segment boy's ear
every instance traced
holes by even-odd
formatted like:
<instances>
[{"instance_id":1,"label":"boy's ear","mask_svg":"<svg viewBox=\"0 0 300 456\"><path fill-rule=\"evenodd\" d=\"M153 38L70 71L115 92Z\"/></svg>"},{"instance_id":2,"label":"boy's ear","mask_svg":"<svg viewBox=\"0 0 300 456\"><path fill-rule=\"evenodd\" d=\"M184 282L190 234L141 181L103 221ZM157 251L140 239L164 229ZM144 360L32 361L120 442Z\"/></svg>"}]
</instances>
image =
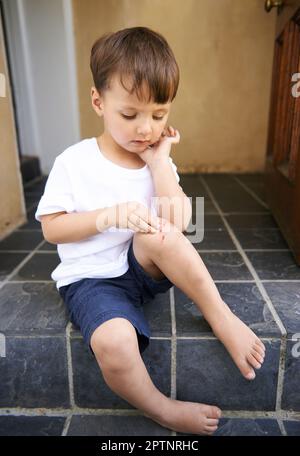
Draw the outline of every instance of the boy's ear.
<instances>
[{"instance_id":1,"label":"boy's ear","mask_svg":"<svg viewBox=\"0 0 300 456\"><path fill-rule=\"evenodd\" d=\"M102 116L103 115L102 106L102 99L97 89L93 86L91 89L91 96L92 106L98 116Z\"/></svg>"}]
</instances>

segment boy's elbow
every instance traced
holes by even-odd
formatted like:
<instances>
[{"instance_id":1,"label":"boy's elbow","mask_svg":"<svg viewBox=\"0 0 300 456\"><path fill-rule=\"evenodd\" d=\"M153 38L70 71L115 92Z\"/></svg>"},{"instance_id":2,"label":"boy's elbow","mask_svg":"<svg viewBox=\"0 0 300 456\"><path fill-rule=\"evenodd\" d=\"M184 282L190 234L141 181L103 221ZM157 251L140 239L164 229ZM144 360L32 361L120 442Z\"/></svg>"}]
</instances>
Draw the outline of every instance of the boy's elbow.
<instances>
[{"instance_id":1,"label":"boy's elbow","mask_svg":"<svg viewBox=\"0 0 300 456\"><path fill-rule=\"evenodd\" d=\"M42 230L43 236L45 240L45 241L49 242L48 243L56 245L57 243L54 238L49 234L51 233L48 233L43 227Z\"/></svg>"}]
</instances>

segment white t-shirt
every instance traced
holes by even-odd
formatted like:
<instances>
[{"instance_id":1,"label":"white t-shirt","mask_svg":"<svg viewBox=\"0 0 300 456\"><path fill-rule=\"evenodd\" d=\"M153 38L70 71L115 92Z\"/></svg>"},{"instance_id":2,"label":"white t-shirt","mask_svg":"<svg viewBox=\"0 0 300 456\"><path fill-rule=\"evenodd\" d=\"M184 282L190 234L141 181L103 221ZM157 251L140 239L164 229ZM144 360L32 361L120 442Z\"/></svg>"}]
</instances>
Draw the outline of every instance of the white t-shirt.
<instances>
[{"instance_id":1,"label":"white t-shirt","mask_svg":"<svg viewBox=\"0 0 300 456\"><path fill-rule=\"evenodd\" d=\"M151 199L155 194L151 172L147 164L141 169L130 169L119 166L108 159L100 152L96 137L91 137L83 140L69 147L56 157L55 161L47 180L44 192L38 205L35 215L36 220L41 221L39 216L64 211L68 213L89 211L111 206L128 201L139 201L150 209L156 215L155 208ZM134 231L130 229L119 229L115 227L111 227L106 230L88 238L77 242L58 244L57 249L61 262L54 270L51 275L58 288L84 278L102 278L117 277L124 274L128 269L127 253ZM170 160L178 183L177 169L170 156Z\"/></svg>"}]
</instances>

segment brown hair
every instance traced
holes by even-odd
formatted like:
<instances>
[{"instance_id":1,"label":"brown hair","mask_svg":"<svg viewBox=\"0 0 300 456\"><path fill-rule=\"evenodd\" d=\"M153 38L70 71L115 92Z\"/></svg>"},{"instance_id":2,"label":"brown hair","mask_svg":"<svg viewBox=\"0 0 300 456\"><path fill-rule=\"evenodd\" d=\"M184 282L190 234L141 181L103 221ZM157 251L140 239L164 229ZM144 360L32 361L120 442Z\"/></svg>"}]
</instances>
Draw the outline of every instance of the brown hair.
<instances>
[{"instance_id":1,"label":"brown hair","mask_svg":"<svg viewBox=\"0 0 300 456\"><path fill-rule=\"evenodd\" d=\"M96 40L91 49L90 66L95 86L98 91L103 92L109 88L109 84L112 77L117 74L123 87L131 94L135 92L139 100L144 100L147 102L153 101L158 104L164 104L172 101L176 95L179 83L179 69L173 53L166 40L162 35L146 27L134 27L123 29L114 33L107 33ZM131 90L126 87L123 82L123 76L131 78L132 82ZM149 96L146 101L142 92L142 85L144 81L149 91Z\"/></svg>"}]
</instances>

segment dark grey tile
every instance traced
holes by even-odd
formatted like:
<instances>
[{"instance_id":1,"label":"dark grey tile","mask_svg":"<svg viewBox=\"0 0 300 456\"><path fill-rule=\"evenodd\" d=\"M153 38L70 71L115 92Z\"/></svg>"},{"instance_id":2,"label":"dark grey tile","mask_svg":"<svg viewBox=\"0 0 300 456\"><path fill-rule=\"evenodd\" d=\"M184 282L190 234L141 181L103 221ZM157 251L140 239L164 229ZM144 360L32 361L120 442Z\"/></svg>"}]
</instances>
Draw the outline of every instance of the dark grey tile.
<instances>
[{"instance_id":1,"label":"dark grey tile","mask_svg":"<svg viewBox=\"0 0 300 456\"><path fill-rule=\"evenodd\" d=\"M300 411L300 385L299 381L300 375L300 363L299 330L297 340L293 341L287 340L287 347L285 369L283 390L282 399L282 408L286 410L296 411Z\"/></svg>"},{"instance_id":2,"label":"dark grey tile","mask_svg":"<svg viewBox=\"0 0 300 456\"><path fill-rule=\"evenodd\" d=\"M251 184L249 187L267 206L269 208L267 197L266 189L264 185L258 184Z\"/></svg>"},{"instance_id":3,"label":"dark grey tile","mask_svg":"<svg viewBox=\"0 0 300 456\"><path fill-rule=\"evenodd\" d=\"M212 191L215 190L223 190L223 194L226 193L232 189L240 188L240 187L233 177L233 174L228 173L210 173L208 174L203 174L202 177L203 179Z\"/></svg>"},{"instance_id":4,"label":"dark grey tile","mask_svg":"<svg viewBox=\"0 0 300 456\"><path fill-rule=\"evenodd\" d=\"M236 315L259 336L276 336L280 337L281 333L255 283L217 283L216 285L222 298L230 308L235 315ZM210 327L194 303L179 289L175 288L176 331L178 336L196 336L205 333L212 335Z\"/></svg>"},{"instance_id":5,"label":"dark grey tile","mask_svg":"<svg viewBox=\"0 0 300 456\"><path fill-rule=\"evenodd\" d=\"M217 214L218 212L214 204L209 198L205 196L204 203L204 208L205 214Z\"/></svg>"},{"instance_id":6,"label":"dark grey tile","mask_svg":"<svg viewBox=\"0 0 300 456\"><path fill-rule=\"evenodd\" d=\"M264 252L247 252L247 255L255 269L260 279L266 279L270 280L275 279L296 279L300 280L300 266L297 265L292 254L288 251L283 251L273 252L266 251Z\"/></svg>"},{"instance_id":7,"label":"dark grey tile","mask_svg":"<svg viewBox=\"0 0 300 456\"><path fill-rule=\"evenodd\" d=\"M65 408L70 406L69 397L66 345L64 337L6 337L6 357L0 357L1 384L0 393L0 407L26 407L30 408L41 407L55 408L56 407Z\"/></svg>"},{"instance_id":8,"label":"dark grey tile","mask_svg":"<svg viewBox=\"0 0 300 456\"><path fill-rule=\"evenodd\" d=\"M42 335L59 333L63 334L68 320L67 312L54 283L8 283L1 289L0 296L0 331L6 335L15 334L21 335L27 334Z\"/></svg>"},{"instance_id":9,"label":"dark grey tile","mask_svg":"<svg viewBox=\"0 0 300 456\"><path fill-rule=\"evenodd\" d=\"M214 214L209 215L205 213L204 222L204 229L205 231L209 229L221 229L225 230L226 229L221 217L218 215L212 215Z\"/></svg>"},{"instance_id":10,"label":"dark grey tile","mask_svg":"<svg viewBox=\"0 0 300 456\"><path fill-rule=\"evenodd\" d=\"M264 173L248 173L246 174L234 173L232 176L236 178L241 181L245 184L250 186L251 185L256 184L260 185L264 185L265 175Z\"/></svg>"},{"instance_id":11,"label":"dark grey tile","mask_svg":"<svg viewBox=\"0 0 300 456\"><path fill-rule=\"evenodd\" d=\"M170 290L165 293L161 293L157 294L153 300L147 301L144 305L144 313L147 320L149 324L151 330L152 336L159 337L170 337L172 333L171 319L170 300Z\"/></svg>"},{"instance_id":12,"label":"dark grey tile","mask_svg":"<svg viewBox=\"0 0 300 456\"><path fill-rule=\"evenodd\" d=\"M264 341L266 348L265 360L260 370L256 370L256 377L253 381L249 381L244 378L222 344L216 340L190 340L178 339L177 344L177 399L187 401L198 402L217 406L222 409L237 410L275 410L280 346L279 341Z\"/></svg>"},{"instance_id":13,"label":"dark grey tile","mask_svg":"<svg viewBox=\"0 0 300 456\"><path fill-rule=\"evenodd\" d=\"M45 185L48 178L48 176L42 176L39 180L35 180L34 182L24 186L24 189L26 193L36 193L42 195L42 194L44 191Z\"/></svg>"},{"instance_id":14,"label":"dark grey tile","mask_svg":"<svg viewBox=\"0 0 300 456\"><path fill-rule=\"evenodd\" d=\"M223 212L245 212L249 213L254 212L268 212L268 209L258 201L255 199L247 192L243 189L233 188L231 192L225 192L225 196L223 191L220 190L217 195L215 195L218 204Z\"/></svg>"},{"instance_id":15,"label":"dark grey tile","mask_svg":"<svg viewBox=\"0 0 300 456\"><path fill-rule=\"evenodd\" d=\"M214 436L282 436L277 420L273 419L263 419L259 418L255 419L245 419L238 418L234 419L221 419L217 430L214 434Z\"/></svg>"},{"instance_id":16,"label":"dark grey tile","mask_svg":"<svg viewBox=\"0 0 300 456\"><path fill-rule=\"evenodd\" d=\"M221 208L223 212L262 212L267 211L265 207L260 201L256 199L238 182L232 176L228 175L229 176L208 176L204 178L207 184L218 204Z\"/></svg>"},{"instance_id":17,"label":"dark grey tile","mask_svg":"<svg viewBox=\"0 0 300 456\"><path fill-rule=\"evenodd\" d=\"M199 206L193 205L192 210L192 217L189 224L188 229L191 233L193 228L194 231L196 225L198 229L206 230L211 229L221 229L225 230L226 229L221 217L221 216L216 213L214 214L209 213L205 209L203 214L203 208L200 203Z\"/></svg>"},{"instance_id":18,"label":"dark grey tile","mask_svg":"<svg viewBox=\"0 0 300 456\"><path fill-rule=\"evenodd\" d=\"M49 251L53 251L57 252L57 245L55 244L48 243L47 241L43 241L45 242L39 247L38 251L45 251L43 250Z\"/></svg>"},{"instance_id":19,"label":"dark grey tile","mask_svg":"<svg viewBox=\"0 0 300 456\"><path fill-rule=\"evenodd\" d=\"M282 236L279 230L275 229L254 229L242 229L244 230L235 229L234 233L239 241L243 249L289 249L288 245Z\"/></svg>"},{"instance_id":20,"label":"dark grey tile","mask_svg":"<svg viewBox=\"0 0 300 456\"><path fill-rule=\"evenodd\" d=\"M285 282L275 283L269 282L271 283L264 283L264 286L286 330L287 330L288 336L291 336L296 333L300 333L300 282Z\"/></svg>"},{"instance_id":21,"label":"dark grey tile","mask_svg":"<svg viewBox=\"0 0 300 456\"><path fill-rule=\"evenodd\" d=\"M193 243L193 245L201 254L201 250L237 250L231 238L226 230L218 229L220 230L207 230L204 232L204 236L202 241L198 243Z\"/></svg>"},{"instance_id":22,"label":"dark grey tile","mask_svg":"<svg viewBox=\"0 0 300 456\"><path fill-rule=\"evenodd\" d=\"M292 420L284 420L283 423L288 436L300 436L300 421Z\"/></svg>"},{"instance_id":23,"label":"dark grey tile","mask_svg":"<svg viewBox=\"0 0 300 456\"><path fill-rule=\"evenodd\" d=\"M29 193L25 193L25 202L26 208L27 210L32 208L33 207L37 208L38 202L39 204L40 196L39 194Z\"/></svg>"},{"instance_id":24,"label":"dark grey tile","mask_svg":"<svg viewBox=\"0 0 300 456\"><path fill-rule=\"evenodd\" d=\"M111 390L105 381L95 358L81 339L71 339L73 365L75 401L77 406L93 408L109 408L132 409L134 407ZM168 396L170 395L171 379L171 342L168 340L156 340L151 339L148 347L142 355L146 367L153 382L159 390Z\"/></svg>"},{"instance_id":25,"label":"dark grey tile","mask_svg":"<svg viewBox=\"0 0 300 456\"><path fill-rule=\"evenodd\" d=\"M211 253L201 253L200 255L205 265L212 276L213 280L254 280L248 269L241 256L238 252L219 252L217 253L213 252Z\"/></svg>"},{"instance_id":26,"label":"dark grey tile","mask_svg":"<svg viewBox=\"0 0 300 456\"><path fill-rule=\"evenodd\" d=\"M175 304L176 332L177 336L198 336L199 334L208 333L211 337L211 329L209 325L201 313L196 306L179 288L176 287L174 288Z\"/></svg>"},{"instance_id":27,"label":"dark grey tile","mask_svg":"<svg viewBox=\"0 0 300 456\"><path fill-rule=\"evenodd\" d=\"M226 215L226 219L230 226L235 232L235 229L256 229L279 228L275 220L271 214L233 214L231 215Z\"/></svg>"},{"instance_id":28,"label":"dark grey tile","mask_svg":"<svg viewBox=\"0 0 300 456\"><path fill-rule=\"evenodd\" d=\"M265 202L266 202L266 191L265 178L265 174L260 175L256 174L250 175L235 175L238 179L240 181L245 185L261 199Z\"/></svg>"},{"instance_id":29,"label":"dark grey tile","mask_svg":"<svg viewBox=\"0 0 300 456\"><path fill-rule=\"evenodd\" d=\"M206 190L203 186L198 176L199 175L181 175L180 177L180 181L179 183L182 188L184 192L187 196L195 197L200 196L207 196L207 194Z\"/></svg>"},{"instance_id":30,"label":"dark grey tile","mask_svg":"<svg viewBox=\"0 0 300 456\"><path fill-rule=\"evenodd\" d=\"M161 426L157 423L143 416L131 416L103 415L99 416L91 415L77 415L72 417L68 433L69 436L140 436L171 435L171 431Z\"/></svg>"},{"instance_id":31,"label":"dark grey tile","mask_svg":"<svg viewBox=\"0 0 300 456\"><path fill-rule=\"evenodd\" d=\"M61 436L63 429L65 418L61 417L35 416L0 416L0 436Z\"/></svg>"},{"instance_id":32,"label":"dark grey tile","mask_svg":"<svg viewBox=\"0 0 300 456\"><path fill-rule=\"evenodd\" d=\"M3 280L9 275L28 254L29 253L12 253L9 252L5 253L0 253L0 279Z\"/></svg>"},{"instance_id":33,"label":"dark grey tile","mask_svg":"<svg viewBox=\"0 0 300 456\"><path fill-rule=\"evenodd\" d=\"M51 280L51 274L56 267L60 261L58 255L55 253L42 253L36 252L30 259L10 280Z\"/></svg>"},{"instance_id":34,"label":"dark grey tile","mask_svg":"<svg viewBox=\"0 0 300 456\"><path fill-rule=\"evenodd\" d=\"M26 250L31 251L43 240L43 236L41 232L35 231L15 231L9 236L0 242L0 250Z\"/></svg>"},{"instance_id":35,"label":"dark grey tile","mask_svg":"<svg viewBox=\"0 0 300 456\"><path fill-rule=\"evenodd\" d=\"M244 180L242 179L240 179L247 187L252 192L261 200L268 206L266 188L265 184L262 180L262 182L255 182L255 180L252 181L254 182L244 182Z\"/></svg>"},{"instance_id":36,"label":"dark grey tile","mask_svg":"<svg viewBox=\"0 0 300 456\"><path fill-rule=\"evenodd\" d=\"M281 336L281 332L259 290L255 283L217 283L216 285L222 298L228 305L234 314L235 314L253 330L259 337Z\"/></svg>"},{"instance_id":37,"label":"dark grey tile","mask_svg":"<svg viewBox=\"0 0 300 456\"><path fill-rule=\"evenodd\" d=\"M35 216L36 208L33 208L27 212L27 222L21 226L20 225L19 230L28 229L36 229L41 230L41 223L35 219L34 214Z\"/></svg>"}]
</instances>

